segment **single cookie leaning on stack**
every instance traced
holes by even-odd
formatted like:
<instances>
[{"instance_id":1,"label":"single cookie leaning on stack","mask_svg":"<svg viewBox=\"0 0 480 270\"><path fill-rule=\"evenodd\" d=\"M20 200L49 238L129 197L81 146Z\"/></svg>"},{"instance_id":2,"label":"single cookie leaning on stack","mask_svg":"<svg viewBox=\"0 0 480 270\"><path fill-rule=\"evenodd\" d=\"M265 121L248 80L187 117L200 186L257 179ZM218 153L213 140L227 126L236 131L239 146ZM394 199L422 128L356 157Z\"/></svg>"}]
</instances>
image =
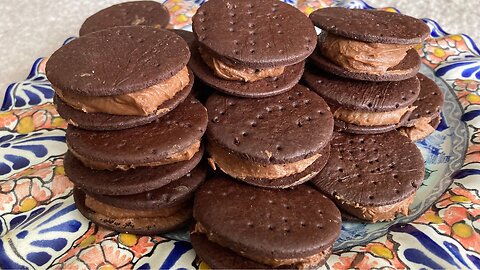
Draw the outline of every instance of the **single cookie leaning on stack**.
<instances>
[{"instance_id":1,"label":"single cookie leaning on stack","mask_svg":"<svg viewBox=\"0 0 480 270\"><path fill-rule=\"evenodd\" d=\"M159 3L154 1L136 1L132 2L126 2L114 5L99 11L88 18L83 23L79 32L80 36L82 36L94 32L119 26L128 26L141 25L150 26L156 28L163 28L168 25L170 17L169 13L166 7Z\"/></svg>"},{"instance_id":2,"label":"single cookie leaning on stack","mask_svg":"<svg viewBox=\"0 0 480 270\"><path fill-rule=\"evenodd\" d=\"M420 80L421 90L419 96L413 104L415 109L410 116L404 127L399 128L400 133L408 137L413 141L416 141L424 138L431 134L437 127L441 120L441 116L440 111L443 105L444 99L444 95L436 83L424 75L419 73L417 76Z\"/></svg>"},{"instance_id":3,"label":"single cookie leaning on stack","mask_svg":"<svg viewBox=\"0 0 480 270\"><path fill-rule=\"evenodd\" d=\"M297 84L303 72L305 59L312 53L316 45L316 34L312 23L304 14L294 7L277 0L258 1L226 0L213 0L205 3L199 8L193 19L193 31L197 39L197 46L192 49L192 60L190 65L196 76L206 84L220 91L231 95L243 97L258 98L276 95L287 91Z\"/></svg>"},{"instance_id":4,"label":"single cookie leaning on stack","mask_svg":"<svg viewBox=\"0 0 480 270\"><path fill-rule=\"evenodd\" d=\"M323 30L319 35L317 49L310 58L315 65L329 72L340 76L358 80L379 81L394 81L403 80L415 76L420 66L420 58L414 47L424 41L430 32L428 26L420 20L401 14L375 10L356 10L336 7L331 7L317 10L310 14L310 18L316 26Z\"/></svg>"},{"instance_id":5,"label":"single cookie leaning on stack","mask_svg":"<svg viewBox=\"0 0 480 270\"><path fill-rule=\"evenodd\" d=\"M405 80L394 82L379 82L357 81L331 75L314 68L310 68L304 74L304 79L308 86L326 100L332 110L336 129L351 133L364 134L383 133L405 125L411 114L416 107L414 103L419 95L420 89L420 83L416 76Z\"/></svg>"},{"instance_id":6,"label":"single cookie leaning on stack","mask_svg":"<svg viewBox=\"0 0 480 270\"><path fill-rule=\"evenodd\" d=\"M301 185L288 189L278 190L259 188L244 184L225 177L208 180L200 187L195 195L194 204L194 217L197 222L190 233L192 244L199 257L211 267L217 269L262 268L297 268L301 269L318 267L326 261L332 252L332 245L339 235L341 227L341 220L340 213L332 201L308 185Z\"/></svg>"},{"instance_id":7,"label":"single cookie leaning on stack","mask_svg":"<svg viewBox=\"0 0 480 270\"><path fill-rule=\"evenodd\" d=\"M340 209L358 218L372 222L392 220L399 214L408 215L409 205L413 202L416 190L420 187L424 177L425 169L423 160L420 150L407 137L403 136L397 131L391 131L383 134L367 135L357 135L345 133L335 133L332 140L330 158L325 167L312 181L315 186L334 201Z\"/></svg>"},{"instance_id":8,"label":"single cookie leaning on stack","mask_svg":"<svg viewBox=\"0 0 480 270\"><path fill-rule=\"evenodd\" d=\"M300 184L310 179L320 171L328 160L330 148L329 143L333 130L333 118L328 106L322 98L304 86L296 85L292 90L277 96L261 99L248 99L216 94L209 97L206 104L209 116L209 122L207 132L208 145L207 149L211 157L210 161L212 166L218 165L221 170L233 177L256 186L275 188L284 188Z\"/></svg>"},{"instance_id":9,"label":"single cookie leaning on stack","mask_svg":"<svg viewBox=\"0 0 480 270\"><path fill-rule=\"evenodd\" d=\"M59 114L71 124L85 129L96 130L115 130L129 128L149 123L172 110L187 97L193 84L193 75L186 66L190 56L190 52L186 43L182 38L170 31L141 26L129 26L108 29L83 36L63 46L52 55L46 65L46 73L55 91Z\"/></svg>"}]
</instances>

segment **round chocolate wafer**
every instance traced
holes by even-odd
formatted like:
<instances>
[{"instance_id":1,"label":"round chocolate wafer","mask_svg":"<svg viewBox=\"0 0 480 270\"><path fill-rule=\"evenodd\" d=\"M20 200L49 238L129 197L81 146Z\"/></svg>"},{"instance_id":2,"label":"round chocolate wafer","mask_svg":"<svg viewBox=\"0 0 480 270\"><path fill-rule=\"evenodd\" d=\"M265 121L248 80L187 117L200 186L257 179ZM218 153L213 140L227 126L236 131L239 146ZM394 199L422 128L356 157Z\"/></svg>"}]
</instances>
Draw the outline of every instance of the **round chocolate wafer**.
<instances>
[{"instance_id":1,"label":"round chocolate wafer","mask_svg":"<svg viewBox=\"0 0 480 270\"><path fill-rule=\"evenodd\" d=\"M92 130L118 130L136 127L150 123L163 116L172 110L185 100L190 93L193 85L194 79L193 73L189 71L190 79L189 84L184 89L180 91L171 98L162 103L157 109L156 112L146 116L120 115L115 115L103 113L86 113L69 106L57 96L54 97L54 102L56 106L57 110L61 117L67 120L69 124L83 129Z\"/></svg>"},{"instance_id":2,"label":"round chocolate wafer","mask_svg":"<svg viewBox=\"0 0 480 270\"><path fill-rule=\"evenodd\" d=\"M217 94L210 96L206 104L209 116L207 135L209 142L217 145L243 159L266 164L279 164L297 161L310 157L321 151L329 142L333 129L333 118L328 106L322 98L304 86L297 85L290 91L280 95L263 99L246 99Z\"/></svg>"},{"instance_id":3,"label":"round chocolate wafer","mask_svg":"<svg viewBox=\"0 0 480 270\"><path fill-rule=\"evenodd\" d=\"M181 209L169 216L165 217L133 218L112 218L96 212L86 206L85 203L86 194L82 190L75 188L73 192L74 201L77 208L82 215L98 225L118 232L122 232L143 235L153 235L173 231L181 228L187 225L191 219L192 215L192 208L186 207Z\"/></svg>"},{"instance_id":4,"label":"round chocolate wafer","mask_svg":"<svg viewBox=\"0 0 480 270\"><path fill-rule=\"evenodd\" d=\"M141 210L148 209L152 210L161 208L170 207L174 205L178 205L192 198L194 192L200 185L204 181L207 174L207 167L204 163L199 165L180 178L175 179L167 184L156 189L130 195L110 196L87 192L91 196L97 200L120 208ZM132 189L136 189L133 186Z\"/></svg>"},{"instance_id":5,"label":"round chocolate wafer","mask_svg":"<svg viewBox=\"0 0 480 270\"><path fill-rule=\"evenodd\" d=\"M92 131L80 129L72 126L68 127L66 133L67 144L69 149L77 158L81 158L83 162L87 161L91 164L99 164L91 167L100 168L129 168L141 166L152 166L158 163L168 164L163 161L181 161L181 159L172 159L177 155L190 151L193 146L199 145L202 136L206 129L208 118L206 110L197 100L190 98L181 104L171 112L159 119L149 124L129 129L114 131Z\"/></svg>"},{"instance_id":6,"label":"round chocolate wafer","mask_svg":"<svg viewBox=\"0 0 480 270\"><path fill-rule=\"evenodd\" d=\"M259 1L249 0L219 0L204 3L197 11L192 20L193 30L199 42L213 53L215 57L226 62L230 62L243 67L256 68L266 68L291 65L301 62L311 54L316 45L316 34L312 22L300 11L294 7L280 1L272 0Z\"/></svg>"},{"instance_id":7,"label":"round chocolate wafer","mask_svg":"<svg viewBox=\"0 0 480 270\"><path fill-rule=\"evenodd\" d=\"M365 207L390 205L401 201L412 195L419 187L424 177L425 169L421 152L408 138L395 131L382 134L370 135L356 135L345 133L335 133L331 143L332 147L329 161L322 171L317 176L313 178L312 183L321 191L327 195L340 205L357 205Z\"/></svg>"},{"instance_id":8,"label":"round chocolate wafer","mask_svg":"<svg viewBox=\"0 0 480 270\"><path fill-rule=\"evenodd\" d=\"M101 195L125 195L141 193L160 188L165 186L189 173L200 161L203 155L203 147L190 160L164 165L153 167L142 167L127 171L127 172L119 170L112 171L104 170L93 170L85 166L69 152L67 152L64 161L64 165L66 174L73 183L78 187L90 193Z\"/></svg>"},{"instance_id":9,"label":"round chocolate wafer","mask_svg":"<svg viewBox=\"0 0 480 270\"><path fill-rule=\"evenodd\" d=\"M422 118L427 119L431 121L439 117L441 108L442 108L444 100L444 96L441 90L435 82L424 75L420 73L417 76L420 82L421 88L419 96L413 104L416 108L412 113L409 118L406 124L407 127L415 125L416 122Z\"/></svg>"},{"instance_id":10,"label":"round chocolate wafer","mask_svg":"<svg viewBox=\"0 0 480 270\"><path fill-rule=\"evenodd\" d=\"M386 112L410 106L416 101L420 91L420 81L415 77L404 80L392 82L381 82L357 81L331 75L310 65L304 73L304 80L309 87L323 98L330 106L342 108L355 111L370 112Z\"/></svg>"},{"instance_id":11,"label":"round chocolate wafer","mask_svg":"<svg viewBox=\"0 0 480 270\"><path fill-rule=\"evenodd\" d=\"M160 3L153 1L134 1L130 2L126 2L114 5L99 11L88 18L85 21L82 25L79 32L80 36L90 33L118 26L125 26L140 25L151 26L157 28L163 28L167 26L169 22L170 16L167 8Z\"/></svg>"},{"instance_id":12,"label":"round chocolate wafer","mask_svg":"<svg viewBox=\"0 0 480 270\"><path fill-rule=\"evenodd\" d=\"M199 188L196 194L194 204L194 216L197 221L197 225L203 227L209 240L213 240L217 243L232 250L236 253L257 261L278 260L291 259L300 265L300 260L324 252L330 248L338 236L341 226L340 213L332 201L309 186L305 185L300 185L293 188L282 190L264 189L251 186L226 178L216 178L208 181Z\"/></svg>"},{"instance_id":13,"label":"round chocolate wafer","mask_svg":"<svg viewBox=\"0 0 480 270\"><path fill-rule=\"evenodd\" d=\"M227 80L217 77L202 59L198 51L198 47L195 44L192 50L192 57L189 64L190 67L198 78L206 84L224 93L235 96L251 98L262 98L277 95L286 92L296 85L302 76L304 69L304 62L285 67L285 71L278 77L271 77L247 83L239 81Z\"/></svg>"},{"instance_id":14,"label":"round chocolate wafer","mask_svg":"<svg viewBox=\"0 0 480 270\"><path fill-rule=\"evenodd\" d=\"M192 46L195 42L195 37L193 33L193 32L185 30L179 29L168 29L178 35L185 40L191 51L192 47Z\"/></svg>"},{"instance_id":15,"label":"round chocolate wafer","mask_svg":"<svg viewBox=\"0 0 480 270\"><path fill-rule=\"evenodd\" d=\"M189 60L190 54L187 44L182 38L171 31L144 26L129 26L112 28L92 33L74 40L58 49L49 59L46 65L46 74L53 86L68 94L88 96L110 96L126 94L150 87L170 78L184 68Z\"/></svg>"},{"instance_id":16,"label":"round chocolate wafer","mask_svg":"<svg viewBox=\"0 0 480 270\"><path fill-rule=\"evenodd\" d=\"M239 255L227 248L221 246L213 242L209 241L207 237L203 234L197 233L191 233L190 236L191 243L195 251L196 255L202 259L210 268L215 269L267 269L271 268L271 266L253 261Z\"/></svg>"},{"instance_id":17,"label":"round chocolate wafer","mask_svg":"<svg viewBox=\"0 0 480 270\"><path fill-rule=\"evenodd\" d=\"M386 72L382 74L376 74L361 72L349 71L335 64L322 55L318 48L309 58L317 67L335 75L356 80L373 81L399 81L414 77L420 69L421 61L420 57L414 48L407 51L407 55L405 57L400 63L393 67L388 68Z\"/></svg>"},{"instance_id":18,"label":"round chocolate wafer","mask_svg":"<svg viewBox=\"0 0 480 270\"><path fill-rule=\"evenodd\" d=\"M330 7L319 9L311 13L309 17L317 27L330 33L352 39L367 42L395 44L417 44L422 42L428 37L430 30L428 26L420 20L409 16L397 13L378 10L352 9L337 7Z\"/></svg>"},{"instance_id":19,"label":"round chocolate wafer","mask_svg":"<svg viewBox=\"0 0 480 270\"><path fill-rule=\"evenodd\" d=\"M228 249L208 240L208 239L205 235L197 233L190 233L190 239L196 254L210 267L213 269L269 269L273 267L271 266L253 261L247 258L243 257ZM320 261L318 265L323 265L328 257L330 256L331 250L327 250L324 256L326 260ZM293 265L284 265L286 266L275 267L275 269L292 269L297 268Z\"/></svg>"}]
</instances>

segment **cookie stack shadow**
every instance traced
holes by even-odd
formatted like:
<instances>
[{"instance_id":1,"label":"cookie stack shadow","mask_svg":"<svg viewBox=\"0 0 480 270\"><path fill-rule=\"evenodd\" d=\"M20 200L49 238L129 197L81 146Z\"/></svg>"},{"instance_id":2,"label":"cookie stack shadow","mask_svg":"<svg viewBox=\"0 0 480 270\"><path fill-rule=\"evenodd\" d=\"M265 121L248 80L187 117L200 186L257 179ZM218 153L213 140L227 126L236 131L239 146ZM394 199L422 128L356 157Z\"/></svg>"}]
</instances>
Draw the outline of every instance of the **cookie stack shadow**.
<instances>
[{"instance_id":1,"label":"cookie stack shadow","mask_svg":"<svg viewBox=\"0 0 480 270\"><path fill-rule=\"evenodd\" d=\"M47 76L56 92L55 100L59 114L70 123L66 131L68 151L64 159L65 173L74 184L74 198L78 209L87 218L98 224L116 231L148 235L168 232L185 226L191 220L193 193L206 178L207 167L201 162L204 150L201 140L207 126L207 112L201 103L189 95L195 78L187 66L190 55L186 42L179 36L169 31L147 26L127 26L111 28L86 34L63 46L50 57L46 67Z\"/></svg>"},{"instance_id":2,"label":"cookie stack shadow","mask_svg":"<svg viewBox=\"0 0 480 270\"><path fill-rule=\"evenodd\" d=\"M335 123L335 131L332 141L330 158L324 170L313 179L312 183L321 191L330 197L343 210L345 219L373 222L393 220L398 214L407 215L416 193L423 180L425 171L424 162L420 151L412 141L423 139L434 131L440 121L440 112L443 102L443 94L435 83L424 75L418 72L421 64L420 58L415 49L428 37L429 27L420 20L404 15L382 11L362 10L352 10L341 8L326 8L310 13L310 18L315 25L321 29L316 50L309 58L310 62L303 78L306 85L325 99L332 111Z\"/></svg>"}]
</instances>

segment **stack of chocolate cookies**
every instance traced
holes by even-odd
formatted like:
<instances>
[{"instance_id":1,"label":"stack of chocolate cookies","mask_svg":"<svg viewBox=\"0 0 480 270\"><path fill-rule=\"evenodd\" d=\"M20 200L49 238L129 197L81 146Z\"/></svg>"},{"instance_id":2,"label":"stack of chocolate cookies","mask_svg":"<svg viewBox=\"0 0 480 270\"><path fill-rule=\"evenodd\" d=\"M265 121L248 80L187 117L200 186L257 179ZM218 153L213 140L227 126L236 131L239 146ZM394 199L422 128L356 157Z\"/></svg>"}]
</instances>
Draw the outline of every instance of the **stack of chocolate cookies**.
<instances>
[{"instance_id":1,"label":"stack of chocolate cookies","mask_svg":"<svg viewBox=\"0 0 480 270\"><path fill-rule=\"evenodd\" d=\"M427 137L439 125L443 94L434 82L418 72L421 62L414 48L428 36L429 28L422 21L403 15L380 11L327 8L313 12L309 18L292 6L276 0L211 0L201 5L193 19L193 34L179 30L162 30L168 23L168 11L160 4L150 1L127 2L100 11L86 20L80 31L81 37L60 48L49 59L46 69L47 76L56 92L55 101L59 114L69 122L66 134L68 150L64 160L65 172L74 184L74 199L79 211L93 222L119 232L155 234L171 231L186 225L194 217L195 221L190 228L191 242L199 257L213 268L311 268L321 266L330 255L341 228L341 209L344 218L374 222L394 219L399 214L406 215L424 176L424 165L421 153L412 141ZM207 165L201 161L204 151L202 140L205 131L209 165L215 171L207 182ZM190 94L193 86L198 97L206 98L205 107ZM317 37L314 25L322 30ZM301 77L308 88L299 84Z\"/></svg>"},{"instance_id":2,"label":"stack of chocolate cookies","mask_svg":"<svg viewBox=\"0 0 480 270\"><path fill-rule=\"evenodd\" d=\"M420 20L400 14L373 10L353 10L335 7L314 11L310 16L313 23L321 29L316 50L310 57L310 64L304 75L304 82L326 100L333 113L335 127L330 158L324 170L314 178L313 182L316 187L335 201L338 206L351 216L372 222L390 220L394 219L398 213L407 215L409 206L414 201L414 196L424 177L424 164L420 151L412 141L426 137L435 130L440 118L440 109L443 103L443 95L434 82L418 72L421 64L420 58L414 47L422 43L429 33L429 28Z\"/></svg>"},{"instance_id":3,"label":"stack of chocolate cookies","mask_svg":"<svg viewBox=\"0 0 480 270\"><path fill-rule=\"evenodd\" d=\"M190 56L190 51L185 41L173 32L148 26L126 26L110 28L86 34L63 46L50 57L46 67L46 73L56 93L55 101L60 115L68 121L69 125L66 132L68 150L64 162L66 174L75 185L74 197L78 210L93 222L116 231L143 234L154 234L170 231L186 225L191 218L193 193L206 177L207 169L201 162L203 150L201 140L207 125L207 111L197 100L188 96L193 84L193 75L187 66Z\"/></svg>"},{"instance_id":4,"label":"stack of chocolate cookies","mask_svg":"<svg viewBox=\"0 0 480 270\"><path fill-rule=\"evenodd\" d=\"M319 173L328 161L334 123L332 114L326 102L319 95L298 83L304 71L305 60L316 48L316 34L312 22L297 9L280 1L211 0L203 4L193 18L193 31L196 39L192 46L192 58L189 64L196 76L206 85L216 90L206 101L209 118L207 133L207 148L210 166L215 170L222 172L202 186L194 199L194 217L197 222L191 232L192 243L199 256L213 268L263 268L280 267L297 268L314 267L323 264L330 254L333 243L339 235L341 222L339 210L329 199L311 187L303 184Z\"/></svg>"}]
</instances>

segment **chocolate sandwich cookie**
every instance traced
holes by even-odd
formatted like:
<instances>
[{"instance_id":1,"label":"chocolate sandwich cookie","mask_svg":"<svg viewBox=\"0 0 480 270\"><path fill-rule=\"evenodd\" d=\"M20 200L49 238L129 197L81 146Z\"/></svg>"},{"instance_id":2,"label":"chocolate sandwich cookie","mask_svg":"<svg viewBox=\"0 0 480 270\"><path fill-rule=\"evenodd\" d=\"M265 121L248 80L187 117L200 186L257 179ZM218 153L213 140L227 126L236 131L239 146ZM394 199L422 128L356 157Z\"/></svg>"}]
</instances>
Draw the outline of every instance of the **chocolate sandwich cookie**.
<instances>
[{"instance_id":1,"label":"chocolate sandwich cookie","mask_svg":"<svg viewBox=\"0 0 480 270\"><path fill-rule=\"evenodd\" d=\"M77 187L99 195L126 195L144 192L162 187L179 178L185 175L193 169L201 160L204 151L202 147L191 159L170 164L153 167L140 167L127 172L119 170L110 171L108 170L93 170L87 167L70 152L66 153L64 161L65 173L74 184Z\"/></svg>"},{"instance_id":2,"label":"chocolate sandwich cookie","mask_svg":"<svg viewBox=\"0 0 480 270\"><path fill-rule=\"evenodd\" d=\"M254 262L272 267L304 268L311 268L322 265L330 254L334 242L340 233L341 223L340 213L332 201L308 185L300 185L289 189L279 190L259 188L244 184L225 177L220 177L206 181L196 192L193 212L196 223L195 227L191 233L195 239L195 234L201 234L213 243L233 252L238 256L243 257ZM211 248L212 244L196 246L200 241L192 241L195 250L199 250L199 256L210 266L215 268L232 269L249 266L247 262L242 263L223 257L215 257L216 254L223 256L228 252L214 253L210 250L201 251L200 247Z\"/></svg>"},{"instance_id":3,"label":"chocolate sandwich cookie","mask_svg":"<svg viewBox=\"0 0 480 270\"><path fill-rule=\"evenodd\" d=\"M415 76L419 69L421 63L420 58L414 47L425 40L430 32L429 27L420 20L401 14L377 10L350 9L338 7L331 7L314 11L310 14L310 18L316 26L323 30L319 35L317 49L310 58L318 67L336 75L358 80L379 81L394 81L403 80Z\"/></svg>"},{"instance_id":4,"label":"chocolate sandwich cookie","mask_svg":"<svg viewBox=\"0 0 480 270\"><path fill-rule=\"evenodd\" d=\"M59 99L74 109L89 113L100 113L127 116L135 116L147 118L153 120L152 115L162 115L173 109L177 105L187 96L193 83L193 77L186 66L190 56L187 44L182 38L171 31L142 26L123 27L111 28L80 37L63 46L52 55L46 65L46 73ZM88 119L83 122L87 126L91 125ZM101 116L102 120L109 116Z\"/></svg>"},{"instance_id":5,"label":"chocolate sandwich cookie","mask_svg":"<svg viewBox=\"0 0 480 270\"><path fill-rule=\"evenodd\" d=\"M116 131L91 131L69 126L66 132L67 145L72 154L88 167L95 169L106 169L111 170L118 169L125 170L145 166L156 166L174 163L191 159L199 150L202 137L206 129L208 118L206 110L197 100L191 98L181 104L171 112L159 119L149 124L133 128Z\"/></svg>"},{"instance_id":6,"label":"chocolate sandwich cookie","mask_svg":"<svg viewBox=\"0 0 480 270\"><path fill-rule=\"evenodd\" d=\"M345 133L334 133L331 145L331 152L329 161L322 171L312 179L312 183L322 192L331 198L341 209L358 218L372 222L393 220L397 214L408 215L409 205L413 202L416 191L420 186L425 174L424 162L420 150L407 137L403 136L396 130L382 134L368 135L357 135Z\"/></svg>"},{"instance_id":7,"label":"chocolate sandwich cookie","mask_svg":"<svg viewBox=\"0 0 480 270\"><path fill-rule=\"evenodd\" d=\"M177 93L174 98L166 100L157 107L156 111L146 116L132 115L119 115L97 112L91 113L87 113L72 107L56 96L53 98L58 112L69 124L83 129L94 130L118 130L125 129L147 124L154 121L171 111L187 98L187 97L191 92L194 80L193 73L189 71L189 84Z\"/></svg>"},{"instance_id":8,"label":"chocolate sandwich cookie","mask_svg":"<svg viewBox=\"0 0 480 270\"><path fill-rule=\"evenodd\" d=\"M276 0L260 1L226 0L208 1L199 8L192 21L193 30L198 42L192 50L192 59L190 65L197 77L212 87L227 94L243 97L252 97L256 98L277 95L290 89L298 82L303 72L303 61L314 51L316 44L316 35L313 25L305 15L294 7Z\"/></svg>"},{"instance_id":9,"label":"chocolate sandwich cookie","mask_svg":"<svg viewBox=\"0 0 480 270\"><path fill-rule=\"evenodd\" d=\"M210 96L206 104L209 116L209 122L207 132L209 160L214 169L217 165L221 170L233 177L257 186L276 188L284 188L302 183L309 180L322 169L328 159L330 149L329 143L333 129L333 118L328 106L322 98L304 86L296 85L291 91L272 97L255 100L217 94Z\"/></svg>"},{"instance_id":10,"label":"chocolate sandwich cookie","mask_svg":"<svg viewBox=\"0 0 480 270\"><path fill-rule=\"evenodd\" d=\"M405 124L415 107L414 103L419 95L420 89L420 81L415 77L400 81L390 82L372 82L351 80L331 75L323 71L313 68L308 68L304 75L304 80L309 87L325 99L332 111L335 122L335 127L339 130L353 133L364 134L383 133L394 129Z\"/></svg>"},{"instance_id":11,"label":"chocolate sandwich cookie","mask_svg":"<svg viewBox=\"0 0 480 270\"><path fill-rule=\"evenodd\" d=\"M268 269L273 267L268 265L256 262L241 256L229 249L225 248L220 245L213 242L209 241L205 234L195 233L195 226L192 226L190 236L190 240L195 250L196 255L204 261L210 268L215 269Z\"/></svg>"},{"instance_id":12,"label":"chocolate sandwich cookie","mask_svg":"<svg viewBox=\"0 0 480 270\"><path fill-rule=\"evenodd\" d=\"M440 112L444 101L444 95L436 83L424 75L419 73L417 76L420 80L421 90L419 96L413 105L417 107L411 114L405 126L399 129L400 133L409 137L413 142L424 138L431 134L435 130L439 123L441 118Z\"/></svg>"},{"instance_id":13,"label":"chocolate sandwich cookie","mask_svg":"<svg viewBox=\"0 0 480 270\"><path fill-rule=\"evenodd\" d=\"M204 180L206 175L206 166L200 165L184 176L158 189L132 195L114 196L99 195L88 191L75 188L74 193L74 199L77 207L83 215L97 224L116 231L148 235L156 234L171 231L185 226L192 217L192 204L191 200L193 193Z\"/></svg>"},{"instance_id":14,"label":"chocolate sandwich cookie","mask_svg":"<svg viewBox=\"0 0 480 270\"><path fill-rule=\"evenodd\" d=\"M170 16L167 8L160 3L153 1L134 1L130 2L126 2L114 5L99 11L88 18L85 21L82 25L79 32L80 36L86 35L86 34L102 30L119 26L132 26L141 25L150 26L156 28L163 28L167 26L169 22Z\"/></svg>"}]
</instances>

